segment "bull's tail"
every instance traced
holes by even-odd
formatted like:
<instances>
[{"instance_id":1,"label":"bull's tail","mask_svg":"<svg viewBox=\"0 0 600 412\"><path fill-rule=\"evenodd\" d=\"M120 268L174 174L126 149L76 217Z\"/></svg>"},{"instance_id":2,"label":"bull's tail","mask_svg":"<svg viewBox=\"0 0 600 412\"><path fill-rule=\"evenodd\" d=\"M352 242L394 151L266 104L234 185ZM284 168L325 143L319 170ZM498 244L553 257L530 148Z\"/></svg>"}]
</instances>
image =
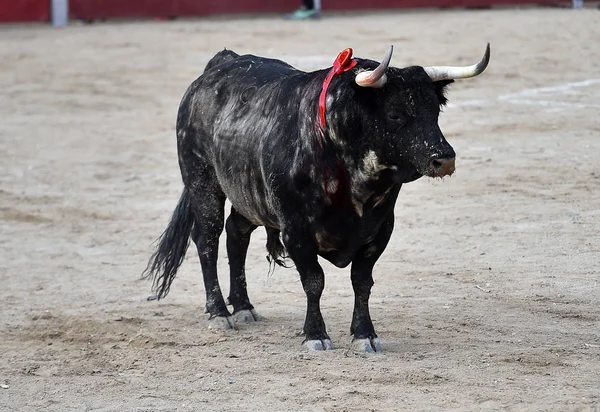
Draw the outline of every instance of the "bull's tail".
<instances>
[{"instance_id":1,"label":"bull's tail","mask_svg":"<svg viewBox=\"0 0 600 412\"><path fill-rule=\"evenodd\" d=\"M266 246L268 253L267 259L271 265L274 263L282 267L289 268L287 267L291 267L286 264L286 260L289 256L286 251L285 247L282 243L280 237L280 231L276 229L266 227L267 237L267 242ZM272 273L272 270L274 270L274 265L269 272Z\"/></svg>"},{"instance_id":2,"label":"bull's tail","mask_svg":"<svg viewBox=\"0 0 600 412\"><path fill-rule=\"evenodd\" d=\"M160 299L166 296L175 277L178 269L183 261L190 242L190 238L194 225L194 218L192 209L191 198L188 190L184 189L181 197L174 211L169 224L158 240L158 244L154 253L151 257L145 270L142 276L145 278L150 278L153 282L153 290L156 294L156 298Z\"/></svg>"}]
</instances>

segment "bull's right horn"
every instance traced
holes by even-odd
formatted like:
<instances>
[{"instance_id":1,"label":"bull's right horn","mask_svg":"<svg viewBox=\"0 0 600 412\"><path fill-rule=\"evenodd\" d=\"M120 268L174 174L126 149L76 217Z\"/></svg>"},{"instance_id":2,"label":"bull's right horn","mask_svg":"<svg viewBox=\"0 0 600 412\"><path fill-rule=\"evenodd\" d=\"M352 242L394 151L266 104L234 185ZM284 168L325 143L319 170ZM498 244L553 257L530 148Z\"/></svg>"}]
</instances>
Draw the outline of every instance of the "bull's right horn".
<instances>
[{"instance_id":1,"label":"bull's right horn","mask_svg":"<svg viewBox=\"0 0 600 412\"><path fill-rule=\"evenodd\" d=\"M488 42L483 58L476 64L469 66L442 66L424 67L425 71L433 81L452 79L462 79L476 76L482 73L488 65L490 57L490 45Z\"/></svg>"}]
</instances>

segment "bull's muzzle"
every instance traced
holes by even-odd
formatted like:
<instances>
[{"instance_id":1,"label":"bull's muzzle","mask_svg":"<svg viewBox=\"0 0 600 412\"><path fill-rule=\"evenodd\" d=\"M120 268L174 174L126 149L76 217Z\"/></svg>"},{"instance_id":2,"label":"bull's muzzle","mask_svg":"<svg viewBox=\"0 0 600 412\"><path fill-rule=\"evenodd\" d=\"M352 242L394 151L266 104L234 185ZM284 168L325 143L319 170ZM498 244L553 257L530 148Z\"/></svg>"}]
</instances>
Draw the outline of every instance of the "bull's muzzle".
<instances>
[{"instance_id":1,"label":"bull's muzzle","mask_svg":"<svg viewBox=\"0 0 600 412\"><path fill-rule=\"evenodd\" d=\"M432 173L432 177L440 177L449 176L453 174L455 170L455 156L450 158L435 158L431 160L430 165L430 169Z\"/></svg>"}]
</instances>

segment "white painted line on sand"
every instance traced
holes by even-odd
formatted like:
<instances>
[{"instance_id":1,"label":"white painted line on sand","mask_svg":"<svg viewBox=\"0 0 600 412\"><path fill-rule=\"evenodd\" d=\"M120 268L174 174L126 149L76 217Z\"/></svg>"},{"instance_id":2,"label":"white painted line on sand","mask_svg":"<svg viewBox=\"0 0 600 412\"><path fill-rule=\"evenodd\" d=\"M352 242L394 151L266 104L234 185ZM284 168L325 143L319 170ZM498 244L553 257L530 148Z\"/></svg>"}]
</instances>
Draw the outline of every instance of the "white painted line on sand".
<instances>
[{"instance_id":1,"label":"white painted line on sand","mask_svg":"<svg viewBox=\"0 0 600 412\"><path fill-rule=\"evenodd\" d=\"M478 106L480 107L494 105L499 101L513 104L522 105L540 106L550 108L575 109L596 108L600 108L600 104L567 102L567 101L545 99L543 100L531 99L534 97L544 94L550 94L567 95L572 90L577 88L586 87L596 84L600 84L600 79L590 79L582 81L565 83L554 86L541 87L529 89L525 89L521 91L497 96L495 99L480 99L470 100L454 103L450 103L448 107L463 107Z\"/></svg>"},{"instance_id":2,"label":"white painted line on sand","mask_svg":"<svg viewBox=\"0 0 600 412\"><path fill-rule=\"evenodd\" d=\"M529 89L525 89L519 92L515 93L507 94L498 96L498 100L508 100L521 97L529 97L538 95L544 93L565 94L570 90L574 88L583 87L589 86L598 83L600 83L600 79L588 79L588 80L576 82L571 82L555 86L543 87Z\"/></svg>"},{"instance_id":3,"label":"white painted line on sand","mask_svg":"<svg viewBox=\"0 0 600 412\"><path fill-rule=\"evenodd\" d=\"M479 106L477 107L488 106L492 104L491 100L481 99L473 99L475 100L470 100L462 101L455 103L451 103L453 102L448 103L448 107L462 107Z\"/></svg>"},{"instance_id":4,"label":"white painted line on sand","mask_svg":"<svg viewBox=\"0 0 600 412\"><path fill-rule=\"evenodd\" d=\"M600 104L595 104L575 103L559 101L538 100L518 99L511 99L506 101L513 104L531 105L536 106L571 108L576 109L595 108L600 108Z\"/></svg>"}]
</instances>

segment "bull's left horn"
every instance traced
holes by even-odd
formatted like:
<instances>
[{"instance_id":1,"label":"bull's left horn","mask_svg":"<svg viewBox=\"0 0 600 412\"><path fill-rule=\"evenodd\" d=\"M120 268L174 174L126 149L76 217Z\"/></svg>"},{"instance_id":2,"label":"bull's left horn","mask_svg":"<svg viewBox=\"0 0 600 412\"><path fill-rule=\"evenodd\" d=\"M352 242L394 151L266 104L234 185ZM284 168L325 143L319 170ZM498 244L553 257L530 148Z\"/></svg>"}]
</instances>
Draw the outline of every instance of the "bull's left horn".
<instances>
[{"instance_id":1,"label":"bull's left horn","mask_svg":"<svg viewBox=\"0 0 600 412\"><path fill-rule=\"evenodd\" d=\"M358 73L355 78L355 82L362 87L370 87L379 88L385 85L387 79L386 72L390 63L393 51L393 46L390 46L389 50L383 61L379 65L375 70L370 71L366 71Z\"/></svg>"},{"instance_id":2,"label":"bull's left horn","mask_svg":"<svg viewBox=\"0 0 600 412\"><path fill-rule=\"evenodd\" d=\"M476 76L482 73L488 65L490 57L490 45L488 42L483 59L474 65L461 67L461 66L456 67L452 66L444 66L424 67L425 71L433 81L452 79L462 79Z\"/></svg>"}]
</instances>

